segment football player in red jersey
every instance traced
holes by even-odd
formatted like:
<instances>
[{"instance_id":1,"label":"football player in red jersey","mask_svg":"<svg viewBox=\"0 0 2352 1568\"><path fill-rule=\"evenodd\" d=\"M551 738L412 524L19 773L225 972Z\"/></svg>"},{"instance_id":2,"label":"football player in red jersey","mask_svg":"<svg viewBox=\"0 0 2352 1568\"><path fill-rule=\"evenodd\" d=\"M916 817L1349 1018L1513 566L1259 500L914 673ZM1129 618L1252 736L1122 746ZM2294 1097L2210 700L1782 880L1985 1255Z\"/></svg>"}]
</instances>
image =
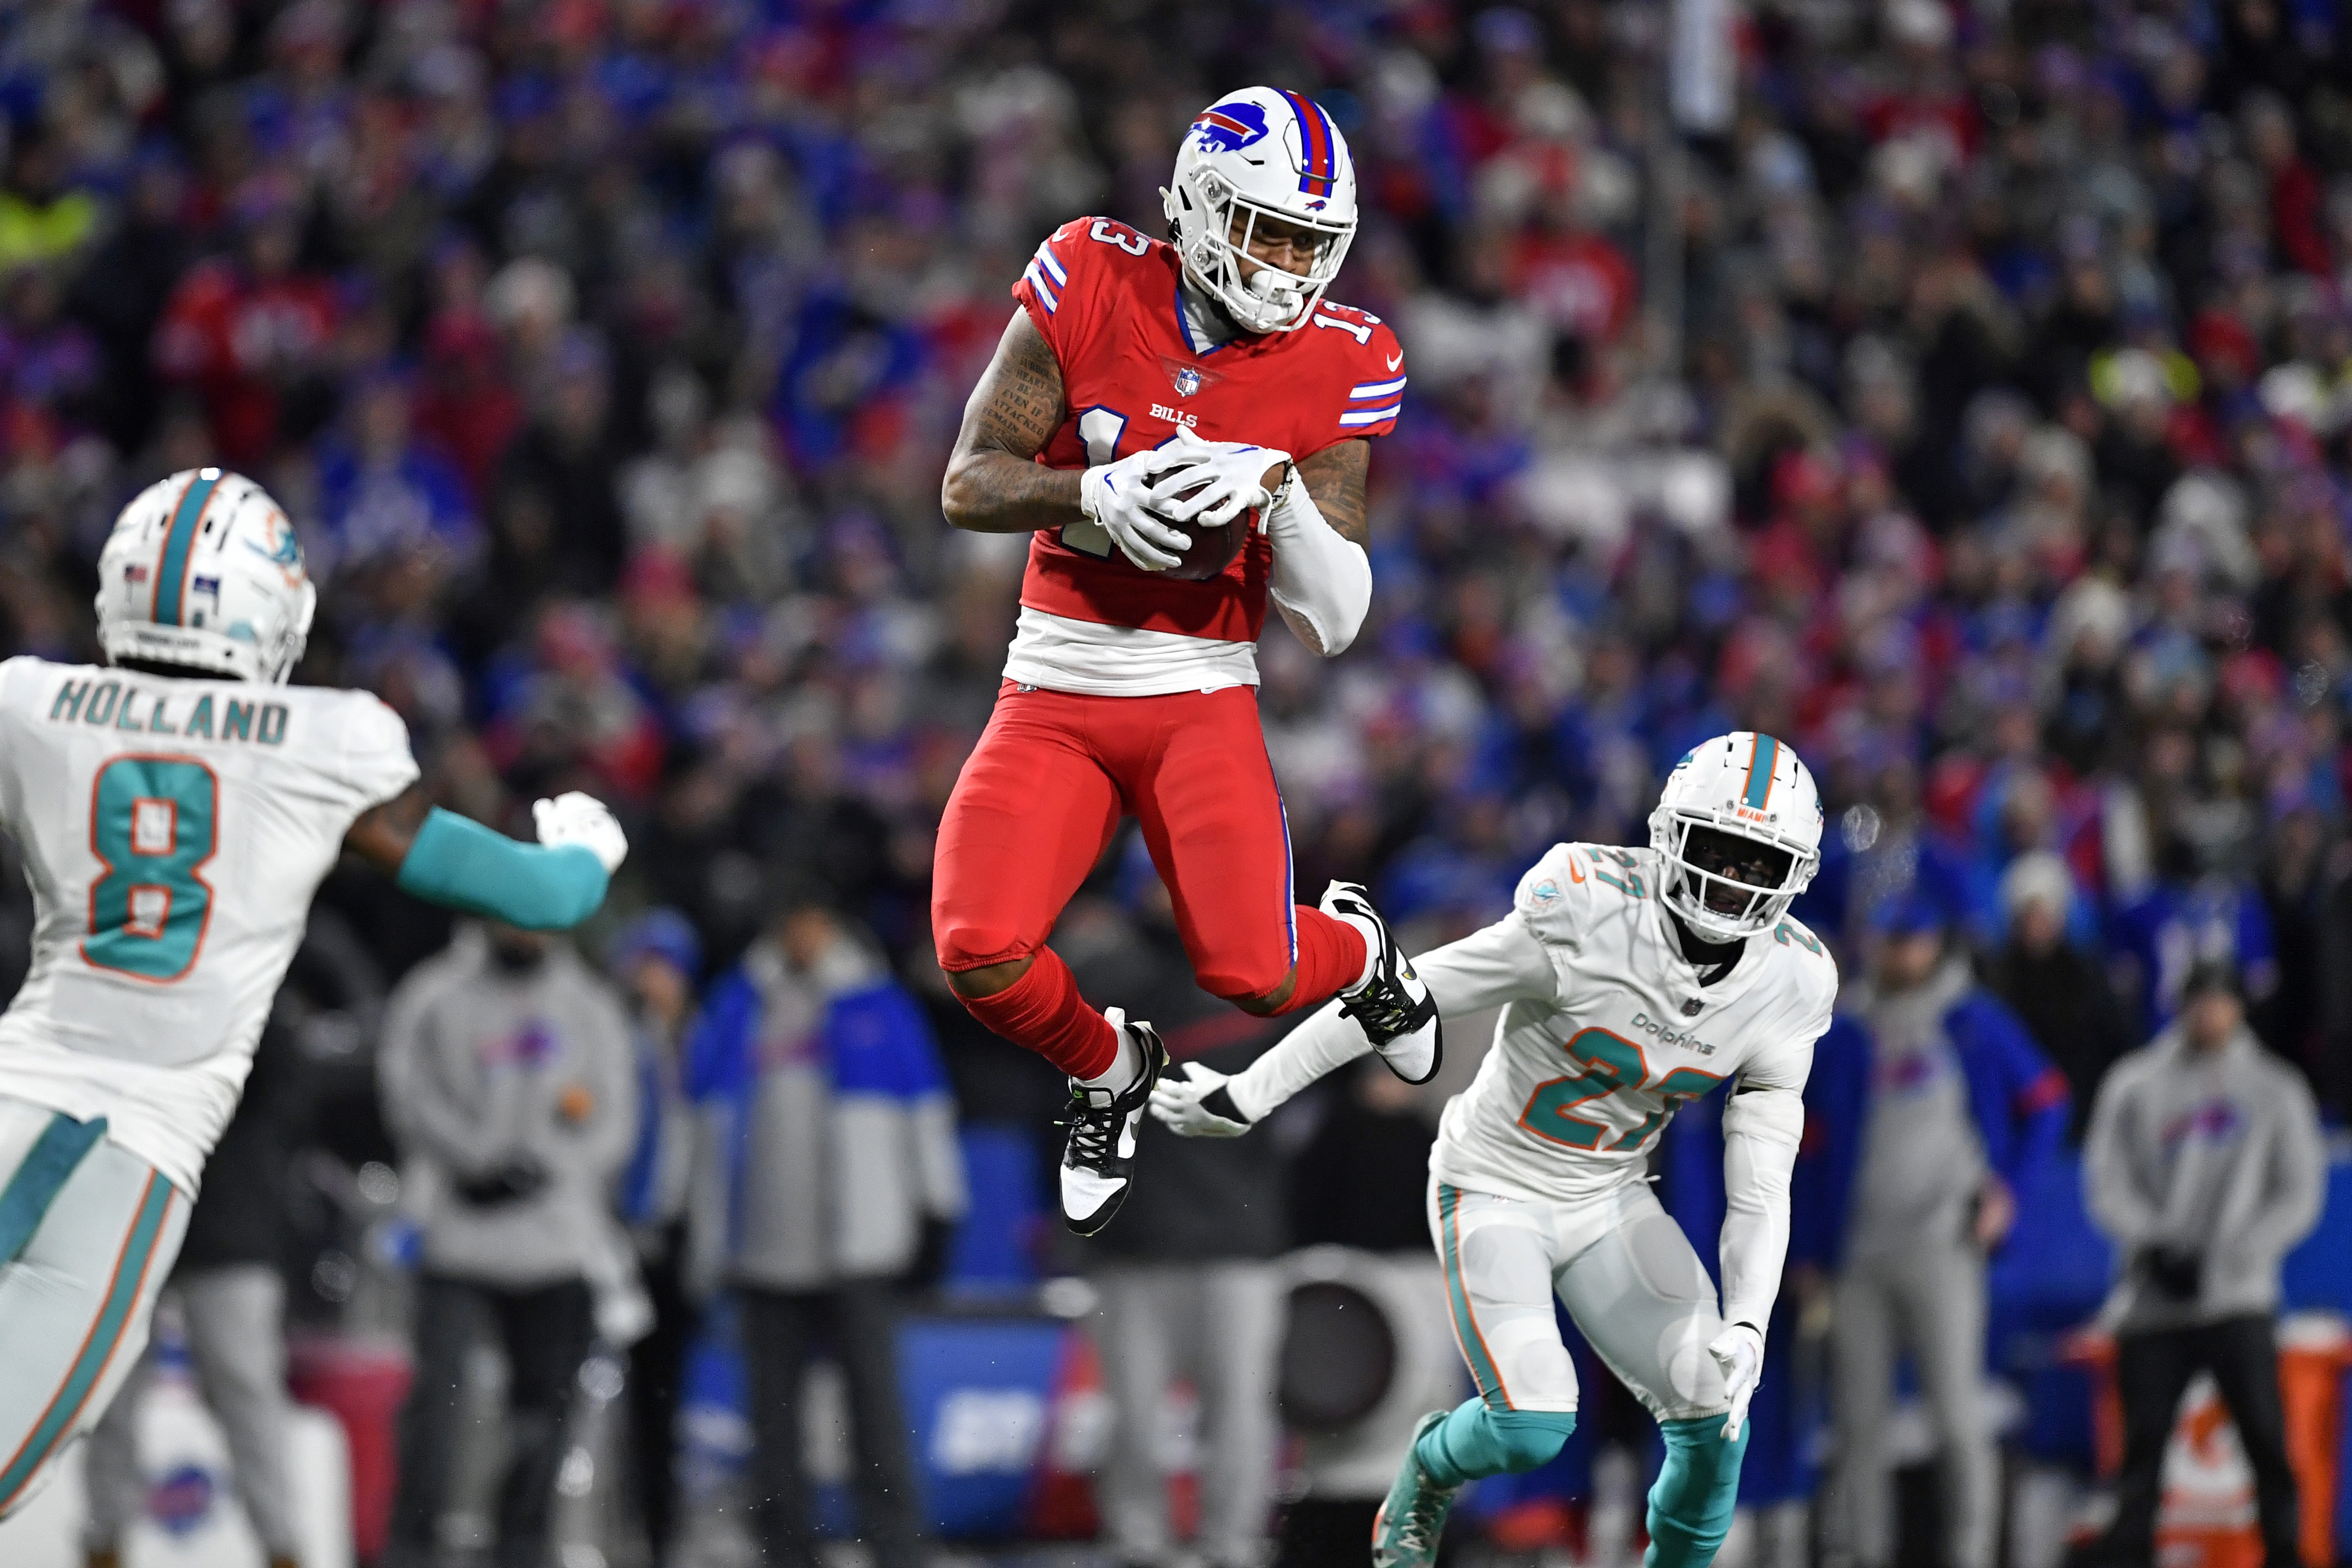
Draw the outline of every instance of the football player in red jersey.
<instances>
[{"instance_id":1,"label":"football player in red jersey","mask_svg":"<svg viewBox=\"0 0 2352 1568\"><path fill-rule=\"evenodd\" d=\"M1107 1224L1131 1181L1135 1127L1167 1055L1150 1025L1087 1006L1046 938L1125 814L1137 816L1202 987L1257 1015L1288 1014L1338 994L1403 1071L1433 1072L1441 1044L1433 1004L1361 887L1335 882L1318 908L1294 904L1287 826L1256 716L1255 650L1269 597L1306 645L1328 657L1349 646L1370 601L1365 495L1370 438L1393 430L1406 381L1395 336L1378 318L1325 300L1356 227L1356 179L1343 138L1321 109L1299 94L1255 87L1227 95L1201 114L1184 136L1165 202L1172 245L1102 217L1074 220L1045 239L1013 292L1020 304L970 402L943 485L943 510L959 528L1032 534L1019 619L995 711L947 807L937 844L932 917L939 959L959 998L989 1028L1047 1058L1072 1078L1071 1128L1059 1175L1066 1222L1084 1235ZM1187 567L1185 555L1216 546L1176 526L1235 524L1242 542L1220 570Z\"/></svg>"}]
</instances>

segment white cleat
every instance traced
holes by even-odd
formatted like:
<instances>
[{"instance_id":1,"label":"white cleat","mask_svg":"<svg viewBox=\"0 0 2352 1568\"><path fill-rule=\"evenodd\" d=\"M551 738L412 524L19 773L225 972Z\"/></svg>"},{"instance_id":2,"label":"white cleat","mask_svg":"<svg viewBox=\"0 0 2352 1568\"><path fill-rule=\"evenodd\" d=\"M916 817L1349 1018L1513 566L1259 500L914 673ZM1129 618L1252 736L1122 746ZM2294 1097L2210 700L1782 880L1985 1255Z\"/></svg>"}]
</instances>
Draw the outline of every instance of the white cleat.
<instances>
[{"instance_id":1,"label":"white cleat","mask_svg":"<svg viewBox=\"0 0 2352 1568\"><path fill-rule=\"evenodd\" d=\"M1107 1020L1134 1040L1145 1057L1142 1073L1122 1092L1089 1088L1076 1080L1070 1081L1071 1109L1065 1124L1070 1129L1059 1170L1060 1200L1066 1226L1078 1236L1092 1236L1106 1227L1117 1212L1132 1183L1138 1125L1150 1103L1152 1089L1169 1064L1168 1053L1155 1029L1149 1022L1128 1022L1121 1009L1104 1009Z\"/></svg>"},{"instance_id":2,"label":"white cleat","mask_svg":"<svg viewBox=\"0 0 2352 1568\"><path fill-rule=\"evenodd\" d=\"M1435 1001L1360 884L1333 881L1319 904L1325 913L1359 925L1369 925L1377 937L1370 977L1360 986L1340 993L1343 1015L1354 1018L1393 1073L1409 1084L1423 1084L1433 1079L1443 1064L1443 1029Z\"/></svg>"}]
</instances>

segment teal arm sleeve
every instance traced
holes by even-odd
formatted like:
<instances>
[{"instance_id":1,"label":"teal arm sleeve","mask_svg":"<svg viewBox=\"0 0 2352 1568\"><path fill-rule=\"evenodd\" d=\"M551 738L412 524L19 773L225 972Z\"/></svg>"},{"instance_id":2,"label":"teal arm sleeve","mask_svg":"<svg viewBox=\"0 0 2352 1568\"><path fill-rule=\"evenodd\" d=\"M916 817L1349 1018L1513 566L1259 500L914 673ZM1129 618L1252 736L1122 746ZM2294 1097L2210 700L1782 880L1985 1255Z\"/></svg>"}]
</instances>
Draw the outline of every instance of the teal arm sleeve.
<instances>
[{"instance_id":1,"label":"teal arm sleeve","mask_svg":"<svg viewBox=\"0 0 2352 1568\"><path fill-rule=\"evenodd\" d=\"M421 825L395 878L401 889L431 903L531 930L567 930L593 914L603 902L610 878L593 852L579 844L552 847L520 842L446 810L435 808Z\"/></svg>"}]
</instances>

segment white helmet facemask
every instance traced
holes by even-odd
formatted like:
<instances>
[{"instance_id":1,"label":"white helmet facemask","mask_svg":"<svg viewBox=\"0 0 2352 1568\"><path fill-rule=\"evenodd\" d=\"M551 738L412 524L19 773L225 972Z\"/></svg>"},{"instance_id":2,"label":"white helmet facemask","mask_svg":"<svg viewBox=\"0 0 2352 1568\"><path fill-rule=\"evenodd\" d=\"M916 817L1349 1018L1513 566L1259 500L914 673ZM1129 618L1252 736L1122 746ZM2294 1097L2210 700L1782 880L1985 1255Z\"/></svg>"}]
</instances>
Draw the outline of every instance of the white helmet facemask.
<instances>
[{"instance_id":1,"label":"white helmet facemask","mask_svg":"<svg viewBox=\"0 0 2352 1568\"><path fill-rule=\"evenodd\" d=\"M1651 844L1665 862L1664 897L1667 906L1700 936L1716 941L1739 940L1774 927L1811 882L1819 865L1822 817L1817 789L1796 753L1770 736L1740 731L1706 742L1685 756L1671 776L1650 819Z\"/></svg>"},{"instance_id":2,"label":"white helmet facemask","mask_svg":"<svg viewBox=\"0 0 2352 1568\"><path fill-rule=\"evenodd\" d=\"M1161 193L1171 237L1190 281L1217 300L1242 328L1253 333L1296 330L1307 325L1315 306L1340 270L1358 223L1356 178L1345 139L1320 107L1299 94L1255 87L1225 97L1196 118L1180 146L1171 186ZM1266 239L1274 225L1289 239L1294 271L1255 259L1250 246Z\"/></svg>"},{"instance_id":3,"label":"white helmet facemask","mask_svg":"<svg viewBox=\"0 0 2352 1568\"><path fill-rule=\"evenodd\" d=\"M258 484L242 475L209 467L181 472L151 486L124 507L101 552L96 604L100 644L110 662L151 661L201 675L283 685L301 657L316 606L316 587L308 577L295 529L284 512Z\"/></svg>"}]
</instances>

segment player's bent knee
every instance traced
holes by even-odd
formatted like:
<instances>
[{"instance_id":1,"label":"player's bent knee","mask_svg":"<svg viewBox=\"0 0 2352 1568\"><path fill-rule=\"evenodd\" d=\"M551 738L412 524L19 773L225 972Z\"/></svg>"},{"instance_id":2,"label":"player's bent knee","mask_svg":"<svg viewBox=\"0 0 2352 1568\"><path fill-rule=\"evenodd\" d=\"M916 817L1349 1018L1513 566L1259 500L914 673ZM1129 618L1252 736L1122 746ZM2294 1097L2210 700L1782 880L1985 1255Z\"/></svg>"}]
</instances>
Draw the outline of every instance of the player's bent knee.
<instances>
[{"instance_id":1,"label":"player's bent knee","mask_svg":"<svg viewBox=\"0 0 2352 1568\"><path fill-rule=\"evenodd\" d=\"M1415 1448L1422 1463L1441 1484L1452 1485L1498 1475L1522 1473L1537 1469L1556 1456L1576 1427L1574 1411L1495 1410L1474 1398L1464 1403L1423 1433Z\"/></svg>"},{"instance_id":2,"label":"player's bent knee","mask_svg":"<svg viewBox=\"0 0 2352 1568\"><path fill-rule=\"evenodd\" d=\"M1029 939L1012 923L992 919L979 912L965 913L933 910L932 931L937 962L953 983L957 977L1025 964L1034 955L1040 943Z\"/></svg>"},{"instance_id":3,"label":"player's bent knee","mask_svg":"<svg viewBox=\"0 0 2352 1568\"><path fill-rule=\"evenodd\" d=\"M1265 984L1263 977L1238 977L1213 971L1196 971L1196 977L1202 988L1254 1016L1270 1017L1286 1009L1296 990L1296 967L1287 970L1271 986Z\"/></svg>"},{"instance_id":4,"label":"player's bent knee","mask_svg":"<svg viewBox=\"0 0 2352 1568\"><path fill-rule=\"evenodd\" d=\"M1576 1413L1564 1411L1489 1411L1486 1414L1497 1448L1509 1473L1522 1473L1540 1467L1558 1456L1575 1429Z\"/></svg>"},{"instance_id":5,"label":"player's bent knee","mask_svg":"<svg viewBox=\"0 0 2352 1568\"><path fill-rule=\"evenodd\" d=\"M968 1000L977 1000L1002 993L1019 981L1034 965L1034 956L1023 956L1010 961L956 970L942 968L950 988L959 998Z\"/></svg>"},{"instance_id":6,"label":"player's bent knee","mask_svg":"<svg viewBox=\"0 0 2352 1568\"><path fill-rule=\"evenodd\" d=\"M1645 1568L1705 1568L1729 1532L1737 1502L1739 1470L1751 1427L1744 1424L1738 1438L1727 1439L1721 1436L1726 1416L1719 1415L1659 1423L1667 1451L1665 1462L1650 1493L1647 1522L1652 1543L1645 1559Z\"/></svg>"}]
</instances>

